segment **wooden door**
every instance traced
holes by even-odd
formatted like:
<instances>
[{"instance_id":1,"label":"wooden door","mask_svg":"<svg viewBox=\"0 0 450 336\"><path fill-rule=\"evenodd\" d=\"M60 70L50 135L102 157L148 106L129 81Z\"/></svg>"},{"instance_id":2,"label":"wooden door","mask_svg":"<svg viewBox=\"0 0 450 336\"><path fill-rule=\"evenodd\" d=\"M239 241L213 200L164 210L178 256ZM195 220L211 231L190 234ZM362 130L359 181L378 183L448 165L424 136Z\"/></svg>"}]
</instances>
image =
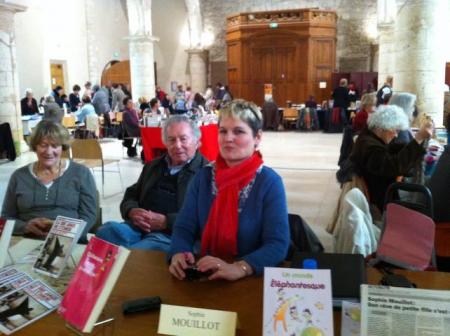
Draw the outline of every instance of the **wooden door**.
<instances>
[{"instance_id":1,"label":"wooden door","mask_svg":"<svg viewBox=\"0 0 450 336\"><path fill-rule=\"evenodd\" d=\"M63 64L50 63L50 67L51 83L52 91L56 86L60 86L65 89L64 73L64 69Z\"/></svg>"},{"instance_id":2,"label":"wooden door","mask_svg":"<svg viewBox=\"0 0 450 336\"><path fill-rule=\"evenodd\" d=\"M273 48L262 47L260 48L252 48L251 77L251 93L252 101L259 105L262 105L264 98L264 84L273 84L273 63L274 53Z\"/></svg>"},{"instance_id":3,"label":"wooden door","mask_svg":"<svg viewBox=\"0 0 450 336\"><path fill-rule=\"evenodd\" d=\"M274 49L273 64L272 82L273 84L273 97L276 103L280 106L286 106L286 102L289 100L293 100L295 96L295 47L281 47Z\"/></svg>"}]
</instances>

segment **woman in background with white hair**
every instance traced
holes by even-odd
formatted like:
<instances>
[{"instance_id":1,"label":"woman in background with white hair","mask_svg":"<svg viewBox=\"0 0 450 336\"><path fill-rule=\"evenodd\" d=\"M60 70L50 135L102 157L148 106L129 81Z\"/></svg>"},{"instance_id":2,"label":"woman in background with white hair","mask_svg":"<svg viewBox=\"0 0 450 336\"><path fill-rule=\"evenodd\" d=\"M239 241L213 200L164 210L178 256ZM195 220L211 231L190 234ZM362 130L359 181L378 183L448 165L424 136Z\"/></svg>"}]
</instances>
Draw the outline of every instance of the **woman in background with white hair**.
<instances>
[{"instance_id":1,"label":"woman in background with white hair","mask_svg":"<svg viewBox=\"0 0 450 336\"><path fill-rule=\"evenodd\" d=\"M25 91L25 96L21 101L21 112L23 116L26 115L33 115L39 113L37 102L33 97L33 94L32 89L28 88Z\"/></svg>"},{"instance_id":2,"label":"woman in background with white hair","mask_svg":"<svg viewBox=\"0 0 450 336\"><path fill-rule=\"evenodd\" d=\"M369 115L368 124L368 128L363 130L357 139L352 152L349 158L351 165L355 174L363 178L367 185L370 199L369 201L375 205L382 213L385 194L390 184L394 183L398 176L406 175L422 158L425 152L422 145L424 141L430 137L433 131L433 127L431 122L424 124L416 134L414 139L404 146L392 145L391 141L396 138L400 130L405 130L409 128L409 121L402 109L394 105L386 105L384 106L379 106L376 111Z\"/></svg>"}]
</instances>

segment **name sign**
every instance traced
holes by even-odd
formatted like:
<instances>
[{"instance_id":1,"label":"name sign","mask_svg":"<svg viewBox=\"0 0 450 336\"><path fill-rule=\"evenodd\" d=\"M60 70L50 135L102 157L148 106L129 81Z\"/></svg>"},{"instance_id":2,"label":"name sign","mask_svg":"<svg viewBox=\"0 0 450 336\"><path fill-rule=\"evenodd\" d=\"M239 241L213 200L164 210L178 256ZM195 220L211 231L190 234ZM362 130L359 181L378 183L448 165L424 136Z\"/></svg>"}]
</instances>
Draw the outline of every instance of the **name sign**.
<instances>
[{"instance_id":1,"label":"name sign","mask_svg":"<svg viewBox=\"0 0 450 336\"><path fill-rule=\"evenodd\" d=\"M170 305L162 304L161 306L158 333L166 335L201 336L234 336L236 331L237 313L224 311Z\"/></svg>"}]
</instances>

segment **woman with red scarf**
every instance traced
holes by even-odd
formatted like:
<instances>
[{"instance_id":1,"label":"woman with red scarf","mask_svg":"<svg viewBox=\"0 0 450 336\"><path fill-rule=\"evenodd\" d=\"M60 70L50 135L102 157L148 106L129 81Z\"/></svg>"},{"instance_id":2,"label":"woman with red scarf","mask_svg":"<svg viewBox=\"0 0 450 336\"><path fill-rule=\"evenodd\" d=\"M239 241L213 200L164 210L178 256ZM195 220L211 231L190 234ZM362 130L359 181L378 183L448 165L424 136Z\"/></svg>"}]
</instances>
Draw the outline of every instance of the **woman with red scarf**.
<instances>
[{"instance_id":1,"label":"woman with red scarf","mask_svg":"<svg viewBox=\"0 0 450 336\"><path fill-rule=\"evenodd\" d=\"M232 281L254 274L260 275L266 267L275 266L285 258L290 242L287 207L284 187L280 176L271 169L263 165L263 158L258 149L262 133L262 115L258 108L252 103L241 100L234 100L220 112L218 138L220 153L216 161L200 170L191 182L182 208L178 215L172 234L172 240L169 256L171 257L170 272L179 279L185 279L187 267L196 267L198 271L209 274L208 279L224 279ZM194 251L199 253L198 259L194 257ZM194 247L200 242L200 251Z\"/></svg>"}]
</instances>

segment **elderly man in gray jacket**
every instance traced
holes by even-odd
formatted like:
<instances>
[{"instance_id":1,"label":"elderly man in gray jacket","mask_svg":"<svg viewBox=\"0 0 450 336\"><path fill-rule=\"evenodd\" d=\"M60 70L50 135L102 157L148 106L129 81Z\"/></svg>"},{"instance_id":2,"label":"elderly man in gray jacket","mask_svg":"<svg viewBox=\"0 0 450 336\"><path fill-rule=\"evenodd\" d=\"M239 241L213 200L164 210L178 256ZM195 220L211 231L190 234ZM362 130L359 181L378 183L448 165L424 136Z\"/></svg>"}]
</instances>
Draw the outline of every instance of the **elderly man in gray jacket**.
<instances>
[{"instance_id":1,"label":"elderly man in gray jacket","mask_svg":"<svg viewBox=\"0 0 450 336\"><path fill-rule=\"evenodd\" d=\"M163 128L163 141L167 148L167 154L152 161L145 165L137 182L128 188L120 205L121 214L125 222L121 223L110 221L101 226L96 235L104 240L133 249L158 250L168 252L171 241L171 230L183 203L188 184L198 170L209 162L198 152L200 129L186 115L175 115L168 119Z\"/></svg>"}]
</instances>

